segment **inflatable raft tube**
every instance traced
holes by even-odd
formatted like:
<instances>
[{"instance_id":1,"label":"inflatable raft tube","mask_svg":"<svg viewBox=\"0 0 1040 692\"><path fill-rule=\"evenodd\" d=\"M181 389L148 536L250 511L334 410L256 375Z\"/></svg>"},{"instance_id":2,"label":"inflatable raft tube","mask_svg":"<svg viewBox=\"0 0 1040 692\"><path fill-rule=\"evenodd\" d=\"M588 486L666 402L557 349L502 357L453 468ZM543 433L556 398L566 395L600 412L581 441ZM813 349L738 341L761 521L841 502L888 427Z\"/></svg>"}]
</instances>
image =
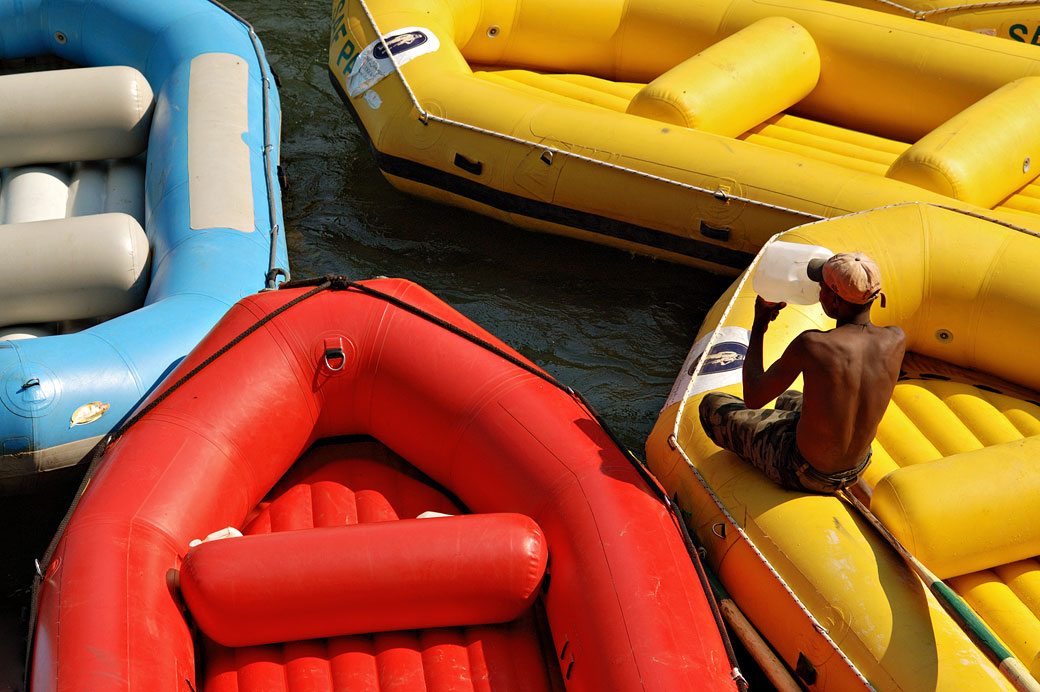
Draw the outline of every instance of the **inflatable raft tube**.
<instances>
[{"instance_id":1,"label":"inflatable raft tube","mask_svg":"<svg viewBox=\"0 0 1040 692\"><path fill-rule=\"evenodd\" d=\"M135 421L109 446L43 568L32 670L33 691L135 690L134 680L147 680L151 692L181 692L185 689L267 690L290 679L322 692L343 688L343 678L371 680L386 672L382 689L497 689L494 680L519 680L518 689L579 692L732 691L738 689L711 608L674 517L637 460L626 455L577 396L424 290L406 281L383 279L295 287L243 298L169 378L171 384L208 362L175 390L158 389ZM263 590L277 582L297 608L297 620L323 615L308 599L331 587L317 580L354 575L385 597L387 585L416 588L415 575L396 569L367 572L366 559L392 567L399 548L504 596L515 613L534 585L544 609L543 633L523 646L500 648L506 628L480 625L474 634L438 628L229 649L201 641L166 578L196 551L196 560L228 552L209 566L243 586L230 605L264 612L287 634L292 615L264 603ZM506 670L459 668L435 685L422 672L439 666L440 649L430 643L447 639L460 654L484 655L474 638L507 659ZM519 551L484 533L481 514L525 514L543 534L549 555L548 579L539 580L543 564L528 547L535 529L506 522ZM337 557L324 544L327 534L294 535L296 529L368 522L370 531L341 530L354 552ZM353 441L393 451L403 472L387 474L365 455L336 451ZM476 589L458 602L463 619L503 616ZM228 527L246 534L285 532L269 541L248 543L249 535L191 547L192 541ZM417 580L454 600L452 580L443 572ZM422 615L387 606L398 627L419 624ZM477 517L412 519L427 511L452 511ZM489 562L499 564L487 578L467 572ZM400 531L416 531L417 543L389 540ZM371 616L375 598L354 614ZM314 568L298 573L297 557ZM230 635L240 630L230 613Z\"/></svg>"},{"instance_id":2,"label":"inflatable raft tube","mask_svg":"<svg viewBox=\"0 0 1040 692\"><path fill-rule=\"evenodd\" d=\"M203 543L187 552L179 572L179 589L195 622L208 637L227 647L239 647L388 631L501 623L515 619L532 605L544 576L548 557L544 534L533 520L520 514L481 514L420 518L251 536Z\"/></svg>"},{"instance_id":3,"label":"inflatable raft tube","mask_svg":"<svg viewBox=\"0 0 1040 692\"><path fill-rule=\"evenodd\" d=\"M277 174L281 109L261 44L250 27L218 4L204 0L181 0L143 4L135 0L0 0L0 60L52 55L77 67L34 73L30 84L15 79L15 88L31 100L0 98L3 108L48 115L6 131L0 151L20 151L16 160L69 157L64 163L34 163L6 168L0 199L10 196L12 178L48 164L54 198L46 203L49 218L118 211L137 216L149 241L151 261L144 273L148 288L140 308L97 324L66 320L54 336L0 341L0 492L26 490L47 479L38 473L77 464L102 435L111 430L239 298L276 285L288 270ZM136 195L120 191L123 173L144 167L143 183ZM3 201L5 219L21 222L44 220L37 214L27 219L16 205ZM55 133L79 113L89 116L68 138ZM81 78L88 89L103 87L106 99L82 98ZM107 170L105 200L101 201L94 169ZM118 158L140 149L142 133L148 136L143 158ZM20 334L36 333L41 322L12 328ZM85 406L101 412L100 416L79 416ZM25 144L13 145L24 134L31 135ZM105 160L75 161L75 156Z\"/></svg>"},{"instance_id":4,"label":"inflatable raft tube","mask_svg":"<svg viewBox=\"0 0 1040 692\"><path fill-rule=\"evenodd\" d=\"M0 325L66 320L119 315L140 307L146 294L149 247L144 231L135 219L126 214L112 213L0 226L0 293L5 299L0 305ZM35 271L25 272L24 267L32 267Z\"/></svg>"},{"instance_id":5,"label":"inflatable raft tube","mask_svg":"<svg viewBox=\"0 0 1040 692\"><path fill-rule=\"evenodd\" d=\"M104 161L78 162L72 165L26 166L4 169L0 177L0 224L10 224L84 216L113 212L129 214L143 227L145 223L144 176L144 157L129 159L109 159Z\"/></svg>"},{"instance_id":6,"label":"inflatable raft tube","mask_svg":"<svg viewBox=\"0 0 1040 692\"><path fill-rule=\"evenodd\" d=\"M1040 45L1040 3L1036 0L985 0L981 2L973 2L965 0L839 0L843 3L877 11L909 17L985 35L992 36L1032 45Z\"/></svg>"}]
</instances>

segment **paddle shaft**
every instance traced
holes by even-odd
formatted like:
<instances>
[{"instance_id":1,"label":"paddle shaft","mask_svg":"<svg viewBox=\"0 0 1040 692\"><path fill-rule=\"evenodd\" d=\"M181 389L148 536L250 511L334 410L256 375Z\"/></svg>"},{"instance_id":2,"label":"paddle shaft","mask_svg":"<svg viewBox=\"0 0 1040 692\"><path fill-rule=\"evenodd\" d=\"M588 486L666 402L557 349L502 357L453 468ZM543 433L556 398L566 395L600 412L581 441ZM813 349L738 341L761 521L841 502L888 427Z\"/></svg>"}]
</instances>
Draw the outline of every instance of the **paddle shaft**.
<instances>
[{"instance_id":1,"label":"paddle shaft","mask_svg":"<svg viewBox=\"0 0 1040 692\"><path fill-rule=\"evenodd\" d=\"M994 661L1016 689L1022 692L1040 692L1040 685L1023 665L996 637L985 624L970 608L968 604L908 551L900 542L849 490L843 490L843 495L879 532L921 578L939 601L970 637Z\"/></svg>"},{"instance_id":2,"label":"paddle shaft","mask_svg":"<svg viewBox=\"0 0 1040 692\"><path fill-rule=\"evenodd\" d=\"M716 575L705 567L704 571L707 577L710 588L713 593L725 620L769 680L776 688L777 692L802 692L803 688L794 678L784 663L745 616Z\"/></svg>"}]
</instances>

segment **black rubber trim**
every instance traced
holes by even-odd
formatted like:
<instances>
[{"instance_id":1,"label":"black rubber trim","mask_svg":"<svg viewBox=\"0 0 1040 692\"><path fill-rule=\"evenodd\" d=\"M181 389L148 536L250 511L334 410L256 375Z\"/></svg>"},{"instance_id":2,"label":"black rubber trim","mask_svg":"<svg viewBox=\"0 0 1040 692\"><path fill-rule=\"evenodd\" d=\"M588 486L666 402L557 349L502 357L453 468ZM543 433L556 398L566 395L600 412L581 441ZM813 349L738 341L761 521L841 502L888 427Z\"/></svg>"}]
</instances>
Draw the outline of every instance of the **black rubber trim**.
<instances>
[{"instance_id":1,"label":"black rubber trim","mask_svg":"<svg viewBox=\"0 0 1040 692\"><path fill-rule=\"evenodd\" d=\"M438 188L509 213L549 222L634 243L648 248L665 251L742 271L754 259L754 254L732 249L586 212L527 198L492 188L464 177L379 151L375 146L350 100L340 84L334 72L330 69L329 76L333 86L368 143L379 168L386 174Z\"/></svg>"}]
</instances>

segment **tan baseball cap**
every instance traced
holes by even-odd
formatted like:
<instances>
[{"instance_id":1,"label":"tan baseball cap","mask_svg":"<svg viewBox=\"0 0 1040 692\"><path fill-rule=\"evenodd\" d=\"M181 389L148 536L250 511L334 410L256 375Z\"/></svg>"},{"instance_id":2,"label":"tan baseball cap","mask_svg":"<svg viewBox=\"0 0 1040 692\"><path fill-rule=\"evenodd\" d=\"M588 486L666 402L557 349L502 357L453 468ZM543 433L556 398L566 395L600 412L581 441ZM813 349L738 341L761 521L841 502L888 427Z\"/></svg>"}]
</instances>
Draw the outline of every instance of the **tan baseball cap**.
<instances>
[{"instance_id":1,"label":"tan baseball cap","mask_svg":"<svg viewBox=\"0 0 1040 692\"><path fill-rule=\"evenodd\" d=\"M836 294L848 302L861 305L866 304L880 295L881 299L881 306L885 307L885 298L881 290L881 273L876 263L864 253L858 252L837 253L827 260L817 259L810 260L807 267L807 274L810 279L824 283Z\"/></svg>"}]
</instances>

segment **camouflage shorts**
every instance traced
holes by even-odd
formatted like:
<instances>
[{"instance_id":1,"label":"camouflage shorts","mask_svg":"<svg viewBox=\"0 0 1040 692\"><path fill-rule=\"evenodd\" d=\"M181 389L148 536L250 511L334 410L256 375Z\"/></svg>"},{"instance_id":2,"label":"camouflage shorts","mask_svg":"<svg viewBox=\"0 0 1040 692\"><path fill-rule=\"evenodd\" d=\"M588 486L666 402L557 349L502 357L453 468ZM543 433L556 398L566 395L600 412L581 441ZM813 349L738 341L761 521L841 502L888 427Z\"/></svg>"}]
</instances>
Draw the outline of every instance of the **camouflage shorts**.
<instances>
[{"instance_id":1,"label":"camouflage shorts","mask_svg":"<svg viewBox=\"0 0 1040 692\"><path fill-rule=\"evenodd\" d=\"M812 467L800 454L796 441L796 431L802 405L802 393L795 390L789 390L776 399L776 409L749 409L740 397L718 392L709 393L702 399L699 410L701 423L708 436L718 445L733 452L766 474L773 481L786 489L825 493L832 493L855 483L870 460L870 455L855 469L835 474L825 474Z\"/></svg>"}]
</instances>

